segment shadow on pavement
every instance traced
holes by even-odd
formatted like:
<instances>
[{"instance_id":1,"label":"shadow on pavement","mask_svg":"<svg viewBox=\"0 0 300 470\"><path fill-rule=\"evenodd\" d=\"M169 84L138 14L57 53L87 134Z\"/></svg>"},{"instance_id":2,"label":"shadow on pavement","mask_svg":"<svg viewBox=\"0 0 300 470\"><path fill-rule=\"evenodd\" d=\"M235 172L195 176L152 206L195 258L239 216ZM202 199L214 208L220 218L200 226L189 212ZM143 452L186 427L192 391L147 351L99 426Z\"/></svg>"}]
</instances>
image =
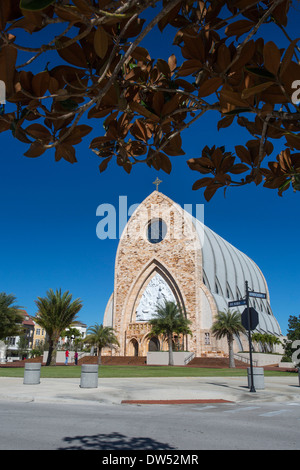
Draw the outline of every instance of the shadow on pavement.
<instances>
[{"instance_id":1,"label":"shadow on pavement","mask_svg":"<svg viewBox=\"0 0 300 470\"><path fill-rule=\"evenodd\" d=\"M150 438L138 437L129 437L114 431L113 433L107 434L97 434L88 436L84 435L82 436L66 437L63 439L66 445L57 449L60 450L112 450L144 450L148 449L165 450L175 450L176 448L165 443L159 442Z\"/></svg>"}]
</instances>

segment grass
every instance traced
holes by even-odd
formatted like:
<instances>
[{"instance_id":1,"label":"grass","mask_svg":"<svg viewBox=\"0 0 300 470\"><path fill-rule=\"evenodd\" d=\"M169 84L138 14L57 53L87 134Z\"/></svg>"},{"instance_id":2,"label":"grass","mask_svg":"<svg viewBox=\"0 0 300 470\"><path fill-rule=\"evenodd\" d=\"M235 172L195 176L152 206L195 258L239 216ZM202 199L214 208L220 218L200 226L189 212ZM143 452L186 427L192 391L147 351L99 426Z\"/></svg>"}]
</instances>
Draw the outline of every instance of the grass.
<instances>
[{"instance_id":1,"label":"grass","mask_svg":"<svg viewBox=\"0 0 300 470\"><path fill-rule=\"evenodd\" d=\"M157 366L117 366L101 365L99 368L99 377L108 378L124 378L147 377L218 377L247 376L247 369L230 369L204 368ZM41 369L41 378L80 378L81 370L81 366L43 366ZM0 377L24 377L24 368L8 368L0 368ZM265 371L264 376L290 376L293 372L273 371Z\"/></svg>"}]
</instances>

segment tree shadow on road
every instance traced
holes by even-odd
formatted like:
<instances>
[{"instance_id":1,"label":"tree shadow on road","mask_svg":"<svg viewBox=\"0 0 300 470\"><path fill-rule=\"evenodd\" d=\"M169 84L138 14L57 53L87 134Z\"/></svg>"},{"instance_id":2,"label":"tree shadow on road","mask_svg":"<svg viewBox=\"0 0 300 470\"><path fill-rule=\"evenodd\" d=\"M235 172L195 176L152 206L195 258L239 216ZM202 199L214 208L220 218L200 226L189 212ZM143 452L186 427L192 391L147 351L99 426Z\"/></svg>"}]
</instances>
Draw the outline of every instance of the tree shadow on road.
<instances>
[{"instance_id":1,"label":"tree shadow on road","mask_svg":"<svg viewBox=\"0 0 300 470\"><path fill-rule=\"evenodd\" d=\"M98 434L87 436L88 435L70 437L66 437L62 440L66 443L64 446L59 448L58 450L129 450L175 450L176 448L166 443L159 442L151 438L139 437L129 437L117 432L106 434Z\"/></svg>"}]
</instances>

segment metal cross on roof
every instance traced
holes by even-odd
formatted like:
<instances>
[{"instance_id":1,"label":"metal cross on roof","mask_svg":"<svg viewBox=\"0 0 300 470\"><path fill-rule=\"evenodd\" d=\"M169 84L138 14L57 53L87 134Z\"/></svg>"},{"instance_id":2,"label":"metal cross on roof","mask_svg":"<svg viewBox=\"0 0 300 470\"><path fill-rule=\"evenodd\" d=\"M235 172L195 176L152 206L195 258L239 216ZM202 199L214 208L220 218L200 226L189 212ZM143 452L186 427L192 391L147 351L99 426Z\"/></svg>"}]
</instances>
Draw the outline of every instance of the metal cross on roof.
<instances>
[{"instance_id":1,"label":"metal cross on roof","mask_svg":"<svg viewBox=\"0 0 300 470\"><path fill-rule=\"evenodd\" d=\"M156 185L156 189L158 192L158 187L160 183L161 185L162 181L163 180L161 180L157 177L155 181L152 183Z\"/></svg>"}]
</instances>

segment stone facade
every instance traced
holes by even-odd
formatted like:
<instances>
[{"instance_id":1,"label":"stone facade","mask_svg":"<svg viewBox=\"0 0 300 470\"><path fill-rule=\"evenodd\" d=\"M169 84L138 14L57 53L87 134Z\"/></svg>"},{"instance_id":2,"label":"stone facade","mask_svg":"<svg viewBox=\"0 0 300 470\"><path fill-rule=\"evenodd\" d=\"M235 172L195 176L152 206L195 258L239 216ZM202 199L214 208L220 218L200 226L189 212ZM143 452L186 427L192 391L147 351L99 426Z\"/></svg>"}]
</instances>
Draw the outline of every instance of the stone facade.
<instances>
[{"instance_id":1,"label":"stone facade","mask_svg":"<svg viewBox=\"0 0 300 470\"><path fill-rule=\"evenodd\" d=\"M140 204L131 217L120 239L115 260L114 291L109 301L105 312L103 324L114 328L121 347L107 353L125 356L146 356L149 349L156 347L159 339L159 349L166 350L168 345L160 338L151 340L148 335L150 330L149 323L140 320L141 316L136 317L140 302L151 280L160 278L170 289L173 296L191 322L192 335L180 339L184 344L184 348L197 356L206 355L227 355L228 349L226 340L217 341L211 334L211 326L219 309L212 293L204 281L205 277L203 271L203 250L201 237L196 229L192 219L183 209L164 194L156 190L152 193ZM164 220L165 232L162 240L154 243L149 238L149 222ZM247 337L241 337L239 344L235 342L234 348L237 352L243 345L247 350Z\"/></svg>"}]
</instances>

